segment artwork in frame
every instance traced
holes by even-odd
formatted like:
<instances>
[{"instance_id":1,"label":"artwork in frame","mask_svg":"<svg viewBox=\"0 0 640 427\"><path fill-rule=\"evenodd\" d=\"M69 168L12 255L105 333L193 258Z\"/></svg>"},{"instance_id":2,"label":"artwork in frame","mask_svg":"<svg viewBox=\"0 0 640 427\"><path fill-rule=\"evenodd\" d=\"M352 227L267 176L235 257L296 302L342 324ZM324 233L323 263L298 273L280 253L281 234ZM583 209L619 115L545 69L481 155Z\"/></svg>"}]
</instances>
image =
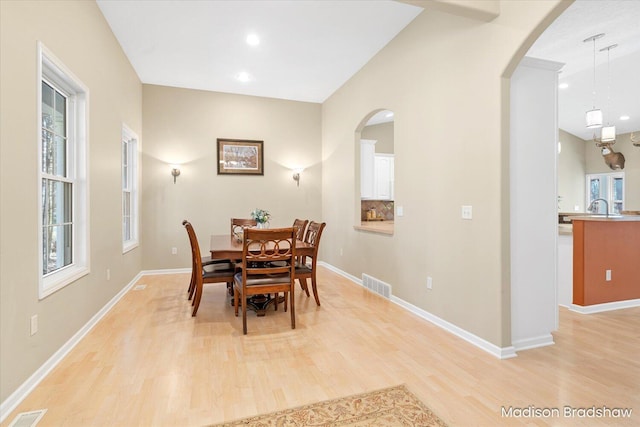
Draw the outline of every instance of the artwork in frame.
<instances>
[{"instance_id":1,"label":"artwork in frame","mask_svg":"<svg viewBox=\"0 0 640 427\"><path fill-rule=\"evenodd\" d=\"M263 160L263 141L251 140L227 139L217 138L217 151L218 163L217 174L223 174L264 175Z\"/></svg>"}]
</instances>

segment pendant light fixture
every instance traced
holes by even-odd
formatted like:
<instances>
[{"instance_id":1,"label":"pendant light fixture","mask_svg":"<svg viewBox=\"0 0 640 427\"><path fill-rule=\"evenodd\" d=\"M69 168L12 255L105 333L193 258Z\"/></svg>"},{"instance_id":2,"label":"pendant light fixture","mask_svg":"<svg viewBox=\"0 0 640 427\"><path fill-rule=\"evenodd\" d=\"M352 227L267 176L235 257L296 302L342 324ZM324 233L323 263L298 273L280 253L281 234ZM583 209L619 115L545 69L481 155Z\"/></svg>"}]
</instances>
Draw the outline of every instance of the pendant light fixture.
<instances>
[{"instance_id":1,"label":"pendant light fixture","mask_svg":"<svg viewBox=\"0 0 640 427\"><path fill-rule=\"evenodd\" d=\"M607 108L609 112L607 116L607 126L602 127L601 132L601 142L606 143L615 143L616 134L615 130L615 126L610 124L609 118L612 116L611 108L611 104L610 93L611 92L610 85L611 80L610 73L610 50L615 48L619 45L614 44L601 49L600 48L600 52L607 51Z\"/></svg>"},{"instance_id":2,"label":"pendant light fixture","mask_svg":"<svg viewBox=\"0 0 640 427\"><path fill-rule=\"evenodd\" d=\"M595 41L600 38L604 37L605 33L601 33L592 36L582 41L585 42L593 42L593 87L592 91L593 99L593 109L586 112L586 118L587 128L597 128L602 127L602 112L600 109L596 109L595 104L595 99L596 91L595 87L596 81L595 48Z\"/></svg>"}]
</instances>

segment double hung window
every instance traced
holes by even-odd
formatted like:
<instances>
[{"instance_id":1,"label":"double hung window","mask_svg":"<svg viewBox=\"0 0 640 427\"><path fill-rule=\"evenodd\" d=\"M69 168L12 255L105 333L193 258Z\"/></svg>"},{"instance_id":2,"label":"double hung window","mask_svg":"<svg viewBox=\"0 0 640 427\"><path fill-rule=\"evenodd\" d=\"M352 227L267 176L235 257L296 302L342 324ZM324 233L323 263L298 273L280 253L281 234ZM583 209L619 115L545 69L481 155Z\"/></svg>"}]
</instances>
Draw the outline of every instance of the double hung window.
<instances>
[{"instance_id":1,"label":"double hung window","mask_svg":"<svg viewBox=\"0 0 640 427\"><path fill-rule=\"evenodd\" d=\"M123 126L122 135L122 220L123 242L123 252L126 252L138 246L139 242L138 235L138 150L138 136L126 126Z\"/></svg>"},{"instance_id":2,"label":"double hung window","mask_svg":"<svg viewBox=\"0 0 640 427\"><path fill-rule=\"evenodd\" d=\"M41 43L38 47L40 69L38 86L39 104L39 197L40 225L39 240L41 249L39 295L43 298L70 283L89 272L88 239L87 168L86 154L87 148L86 127L88 91Z\"/></svg>"}]
</instances>

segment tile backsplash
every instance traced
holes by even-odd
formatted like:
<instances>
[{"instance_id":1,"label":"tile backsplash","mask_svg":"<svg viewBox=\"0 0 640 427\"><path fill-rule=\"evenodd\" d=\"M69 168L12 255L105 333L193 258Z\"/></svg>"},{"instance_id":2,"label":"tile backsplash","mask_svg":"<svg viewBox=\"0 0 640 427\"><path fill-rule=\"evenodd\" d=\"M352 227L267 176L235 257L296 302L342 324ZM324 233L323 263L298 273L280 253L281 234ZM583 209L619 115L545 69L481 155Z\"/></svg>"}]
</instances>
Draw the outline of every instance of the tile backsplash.
<instances>
[{"instance_id":1,"label":"tile backsplash","mask_svg":"<svg viewBox=\"0 0 640 427\"><path fill-rule=\"evenodd\" d=\"M376 212L377 217L381 217L387 220L394 220L394 201L368 200L361 200L361 220L367 220L367 211L374 209Z\"/></svg>"}]
</instances>

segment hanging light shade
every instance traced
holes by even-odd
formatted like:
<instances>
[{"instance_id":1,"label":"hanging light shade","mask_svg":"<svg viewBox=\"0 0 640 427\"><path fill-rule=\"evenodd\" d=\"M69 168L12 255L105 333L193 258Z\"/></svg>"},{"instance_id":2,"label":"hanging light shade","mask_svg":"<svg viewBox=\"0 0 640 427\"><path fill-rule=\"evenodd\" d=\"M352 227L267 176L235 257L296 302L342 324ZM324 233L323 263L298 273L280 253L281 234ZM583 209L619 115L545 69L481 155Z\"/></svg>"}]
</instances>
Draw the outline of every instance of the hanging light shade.
<instances>
[{"instance_id":1,"label":"hanging light shade","mask_svg":"<svg viewBox=\"0 0 640 427\"><path fill-rule=\"evenodd\" d=\"M601 134L601 141L604 142L608 142L615 141L616 137L616 135L615 126L604 126L606 127L602 127Z\"/></svg>"},{"instance_id":2,"label":"hanging light shade","mask_svg":"<svg viewBox=\"0 0 640 427\"><path fill-rule=\"evenodd\" d=\"M599 109L595 109L586 112L586 118L587 128L597 128L602 127L603 122L603 118L602 111Z\"/></svg>"},{"instance_id":3,"label":"hanging light shade","mask_svg":"<svg viewBox=\"0 0 640 427\"><path fill-rule=\"evenodd\" d=\"M586 124L587 128L598 128L602 127L603 122L603 118L602 113L600 109L596 109L595 104L595 99L596 93L595 88L596 80L596 76L595 72L596 68L595 63L595 41L600 38L604 37L605 33L600 33L592 36L582 41L585 42L593 42L593 86L592 90L593 100L593 109L586 112Z\"/></svg>"}]
</instances>

